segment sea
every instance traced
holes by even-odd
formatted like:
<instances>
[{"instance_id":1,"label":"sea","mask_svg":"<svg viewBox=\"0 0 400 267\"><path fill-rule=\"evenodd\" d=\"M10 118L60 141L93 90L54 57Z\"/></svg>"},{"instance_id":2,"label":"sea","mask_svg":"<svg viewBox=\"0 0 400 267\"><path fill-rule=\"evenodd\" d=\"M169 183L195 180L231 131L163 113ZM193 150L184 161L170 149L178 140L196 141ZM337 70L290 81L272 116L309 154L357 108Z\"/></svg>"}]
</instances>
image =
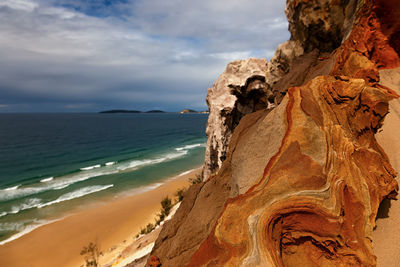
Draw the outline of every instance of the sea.
<instances>
[{"instance_id":1,"label":"sea","mask_svg":"<svg viewBox=\"0 0 400 267\"><path fill-rule=\"evenodd\" d=\"M204 158L206 138L205 131L208 114L145 113L135 114L86 114L0 114L0 245L14 240L40 226L62 218L78 209L117 197L135 194L156 188L169 178L185 174L191 170L202 165Z\"/></svg>"}]
</instances>

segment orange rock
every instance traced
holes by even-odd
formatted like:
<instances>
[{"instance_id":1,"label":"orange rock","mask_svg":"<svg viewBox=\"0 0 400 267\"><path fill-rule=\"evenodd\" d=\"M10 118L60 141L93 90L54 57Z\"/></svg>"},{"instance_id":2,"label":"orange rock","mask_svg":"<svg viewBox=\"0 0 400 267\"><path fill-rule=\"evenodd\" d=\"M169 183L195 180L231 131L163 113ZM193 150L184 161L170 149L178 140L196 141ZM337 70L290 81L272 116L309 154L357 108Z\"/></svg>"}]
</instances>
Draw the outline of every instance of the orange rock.
<instances>
[{"instance_id":1,"label":"orange rock","mask_svg":"<svg viewBox=\"0 0 400 267\"><path fill-rule=\"evenodd\" d=\"M211 234L202 244L199 249L193 256L189 266L217 265L222 266L297 266L301 262L303 266L348 266L352 265L375 266L376 260L372 250L371 235L378 207L383 198L395 196L398 189L394 171L374 138L374 133L387 111L387 102L393 95L379 89L368 86L363 80L348 78L344 80L330 76L320 76L301 87L290 88L289 101L285 111L288 123L288 127L278 153L267 164L263 178L245 193L229 200L226 205ZM321 158L321 144L319 140L323 140L325 155Z\"/></svg>"},{"instance_id":2,"label":"orange rock","mask_svg":"<svg viewBox=\"0 0 400 267\"><path fill-rule=\"evenodd\" d=\"M318 75L301 86L291 87L281 103L267 115L260 111L243 117L232 135L227 156L218 174L204 184L196 197L182 204L187 210L176 212L180 217L167 224L163 238L157 241L155 249L166 266L231 266L376 266L376 257L373 251L372 233L379 205L383 199L396 197L398 190L395 171L390 164L387 156L374 137L388 112L388 101L400 97L391 89L379 84L381 70L400 66L400 33L400 7L395 0L361 0L357 2L359 8L351 32L331 56L332 62L326 75ZM298 7L311 10L315 1L293 0L288 2L289 11L295 13ZM324 8L321 13L309 18L300 16L303 24L319 22L320 18L339 11ZM332 8L343 1L329 0L323 3L333 3ZM208 210L213 214L204 215L196 221L199 214ZM173 247L173 253L168 252L164 241ZM318 40L308 34L315 46ZM320 36L329 36L330 32L322 32ZM324 22L330 25L331 18ZM180 225L174 228L171 224Z\"/></svg>"},{"instance_id":3,"label":"orange rock","mask_svg":"<svg viewBox=\"0 0 400 267\"><path fill-rule=\"evenodd\" d=\"M157 257L153 255L154 256L150 256L147 262L148 266L153 267L158 267L162 266L162 265L159 260L158 257Z\"/></svg>"}]
</instances>

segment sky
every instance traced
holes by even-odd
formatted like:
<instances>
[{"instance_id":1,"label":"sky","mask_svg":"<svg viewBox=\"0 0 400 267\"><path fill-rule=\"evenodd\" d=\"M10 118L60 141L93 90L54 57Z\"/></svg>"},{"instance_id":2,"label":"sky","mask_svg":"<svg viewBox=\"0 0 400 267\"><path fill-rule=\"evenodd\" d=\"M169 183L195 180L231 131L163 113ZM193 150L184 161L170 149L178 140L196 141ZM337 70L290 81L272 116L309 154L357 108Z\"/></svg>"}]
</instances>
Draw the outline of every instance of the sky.
<instances>
[{"instance_id":1,"label":"sky","mask_svg":"<svg viewBox=\"0 0 400 267\"><path fill-rule=\"evenodd\" d=\"M110 109L121 109L178 111L185 108L207 110L205 99L207 92L230 61L252 57L271 58L279 44L289 39L288 25L284 12L286 0L204 0L198 1L182 0L0 0L0 113L7 112L93 112Z\"/></svg>"}]
</instances>

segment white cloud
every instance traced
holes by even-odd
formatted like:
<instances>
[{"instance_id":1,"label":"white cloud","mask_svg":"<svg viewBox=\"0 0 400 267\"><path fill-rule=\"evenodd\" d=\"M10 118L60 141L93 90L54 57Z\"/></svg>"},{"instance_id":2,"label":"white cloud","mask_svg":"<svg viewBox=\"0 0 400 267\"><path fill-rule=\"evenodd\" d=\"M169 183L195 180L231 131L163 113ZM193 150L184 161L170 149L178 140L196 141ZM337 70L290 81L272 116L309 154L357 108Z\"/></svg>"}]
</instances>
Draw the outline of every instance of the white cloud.
<instances>
[{"instance_id":1,"label":"white cloud","mask_svg":"<svg viewBox=\"0 0 400 267\"><path fill-rule=\"evenodd\" d=\"M2 0L0 3L0 7L6 7L17 10L21 10L30 12L34 10L38 5L38 4L32 1L26 0Z\"/></svg>"},{"instance_id":2,"label":"white cloud","mask_svg":"<svg viewBox=\"0 0 400 267\"><path fill-rule=\"evenodd\" d=\"M65 101L65 108L77 107L88 108L109 102L117 105L155 101L164 102L165 106L187 105L189 101L196 102L199 96L204 103L206 91L224 69L229 61L252 56L271 57L277 45L288 38L287 26L283 11L285 1L265 0L232 0L228 2L221 0L186 1L178 0L141 0L121 4L114 7L114 11L102 10L107 16L91 16L79 11L56 4L66 2L47 0L36 1L20 0L0 0L0 92L3 97L2 101L31 105L43 101L53 102ZM82 8L87 8L87 2L81 2Z\"/></svg>"}]
</instances>

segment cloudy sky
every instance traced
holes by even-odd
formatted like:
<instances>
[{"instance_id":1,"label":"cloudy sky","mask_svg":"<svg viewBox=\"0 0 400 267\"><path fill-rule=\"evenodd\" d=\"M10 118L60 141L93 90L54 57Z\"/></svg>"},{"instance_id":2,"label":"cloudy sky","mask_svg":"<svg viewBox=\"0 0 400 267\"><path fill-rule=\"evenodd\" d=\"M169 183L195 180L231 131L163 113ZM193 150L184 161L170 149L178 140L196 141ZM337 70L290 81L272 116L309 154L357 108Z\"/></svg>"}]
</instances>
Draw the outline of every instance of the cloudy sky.
<instances>
[{"instance_id":1,"label":"cloudy sky","mask_svg":"<svg viewBox=\"0 0 400 267\"><path fill-rule=\"evenodd\" d=\"M0 0L0 112L87 112L117 108L147 110L154 109L177 111L183 108L204 109L207 90L224 70L227 63L233 60L257 57L271 58L278 44L289 38L284 10L286 0L203 0L199 1L183 0Z\"/></svg>"}]
</instances>

